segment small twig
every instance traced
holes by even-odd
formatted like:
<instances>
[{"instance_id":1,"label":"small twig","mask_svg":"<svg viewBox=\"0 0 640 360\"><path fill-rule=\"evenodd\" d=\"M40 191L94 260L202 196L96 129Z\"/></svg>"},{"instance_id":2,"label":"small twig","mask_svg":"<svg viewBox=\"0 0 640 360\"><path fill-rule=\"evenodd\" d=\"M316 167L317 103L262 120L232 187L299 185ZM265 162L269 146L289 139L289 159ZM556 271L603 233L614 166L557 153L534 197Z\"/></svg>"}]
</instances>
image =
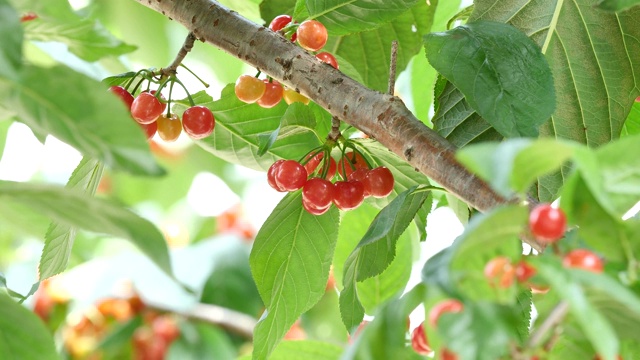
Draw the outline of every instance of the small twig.
<instances>
[{"instance_id":1,"label":"small twig","mask_svg":"<svg viewBox=\"0 0 640 360\"><path fill-rule=\"evenodd\" d=\"M540 343L543 339L547 332L554 328L561 322L568 312L569 308L569 303L565 301L561 301L551 312L549 315L536 331L532 333L527 344L527 348L536 348Z\"/></svg>"},{"instance_id":2,"label":"small twig","mask_svg":"<svg viewBox=\"0 0 640 360\"><path fill-rule=\"evenodd\" d=\"M397 58L398 44L397 40L393 40L392 43L391 50L390 67L388 87L388 94L392 96L394 95L395 84L396 78L396 68Z\"/></svg>"},{"instance_id":3,"label":"small twig","mask_svg":"<svg viewBox=\"0 0 640 360\"><path fill-rule=\"evenodd\" d=\"M191 32L189 32L181 48L173 62L168 66L158 71L164 76L170 76L175 75L178 67L193 47L196 39L195 35Z\"/></svg>"},{"instance_id":4,"label":"small twig","mask_svg":"<svg viewBox=\"0 0 640 360\"><path fill-rule=\"evenodd\" d=\"M332 125L330 133L328 134L328 138L331 140L336 141L341 136L340 127L340 121L336 116L332 116Z\"/></svg>"}]
</instances>

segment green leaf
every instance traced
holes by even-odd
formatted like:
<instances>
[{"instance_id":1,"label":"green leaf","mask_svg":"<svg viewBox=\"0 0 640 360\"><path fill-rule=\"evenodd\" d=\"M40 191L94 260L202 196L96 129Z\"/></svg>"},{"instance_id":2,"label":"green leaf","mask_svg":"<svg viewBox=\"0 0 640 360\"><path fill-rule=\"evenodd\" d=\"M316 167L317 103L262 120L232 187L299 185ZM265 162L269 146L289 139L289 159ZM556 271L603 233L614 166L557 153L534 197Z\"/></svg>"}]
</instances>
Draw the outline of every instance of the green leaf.
<instances>
[{"instance_id":1,"label":"green leaf","mask_svg":"<svg viewBox=\"0 0 640 360\"><path fill-rule=\"evenodd\" d=\"M250 255L250 263L253 277L266 307L266 313L257 325L254 334L254 359L265 359L300 315L318 302L324 293L338 233L339 215L337 208L333 207L326 213L320 216L311 215L302 207L300 191L286 195L275 208L258 233Z\"/></svg>"},{"instance_id":2,"label":"green leaf","mask_svg":"<svg viewBox=\"0 0 640 360\"><path fill-rule=\"evenodd\" d=\"M448 347L462 359L494 360L500 358L508 353L510 344L519 338L517 327L523 322L522 313L511 307L485 302L465 302L463 312L456 314L444 314L438 322L438 333L442 335Z\"/></svg>"},{"instance_id":3,"label":"green leaf","mask_svg":"<svg viewBox=\"0 0 640 360\"><path fill-rule=\"evenodd\" d=\"M338 359L342 351L341 347L335 344L311 340L300 340L296 341L285 341L277 346L269 358L271 360L297 360L301 359L316 360L333 360ZM251 356L245 356L238 359L239 360L249 360Z\"/></svg>"},{"instance_id":4,"label":"green leaf","mask_svg":"<svg viewBox=\"0 0 640 360\"><path fill-rule=\"evenodd\" d=\"M264 109L255 104L246 104L237 99L234 92L233 83L223 89L221 99L212 103L203 104L211 109L216 119L216 128L211 136L196 142L206 150L227 161L258 170L266 171L271 164L280 158L297 159L301 158L311 149L321 144L315 132L311 130L297 131L281 135L279 139L267 150L263 156L258 156L259 144L259 135L272 131L279 126L280 120L287 110L287 105L282 103L271 109Z\"/></svg>"},{"instance_id":5,"label":"green leaf","mask_svg":"<svg viewBox=\"0 0 640 360\"><path fill-rule=\"evenodd\" d=\"M497 256L506 256L514 262L521 256L522 252L521 242L519 238L527 222L528 216L527 207L511 205L497 208L488 213L477 215L471 219L463 234L454 241L453 245L427 261L422 273L423 280L428 284L438 285L450 295L454 295L458 292L475 301L486 300L512 303L516 302L517 292L515 286L505 289L492 287L484 276L483 271L488 261Z\"/></svg>"},{"instance_id":6,"label":"green leaf","mask_svg":"<svg viewBox=\"0 0 640 360\"><path fill-rule=\"evenodd\" d=\"M80 192L73 190L45 184L20 183L8 181L0 181L0 201L16 203L33 209L51 218L54 222L95 232L108 234L130 240L134 244L144 253L161 269L171 276L172 272L167 245L160 231L148 221L121 207L102 199L88 197Z\"/></svg>"},{"instance_id":7,"label":"green leaf","mask_svg":"<svg viewBox=\"0 0 640 360\"><path fill-rule=\"evenodd\" d=\"M56 222L51 222L44 239L45 243L38 268L40 281L60 273L66 269L69 262L71 251L76 234L77 228ZM82 194L90 196L94 195L102 176L104 165L98 161L87 158L83 158L72 174L66 186L67 188L77 190Z\"/></svg>"},{"instance_id":8,"label":"green leaf","mask_svg":"<svg viewBox=\"0 0 640 360\"><path fill-rule=\"evenodd\" d=\"M635 135L640 134L640 102L635 102L624 124L622 131L622 135Z\"/></svg>"},{"instance_id":9,"label":"green leaf","mask_svg":"<svg viewBox=\"0 0 640 360\"><path fill-rule=\"evenodd\" d=\"M103 26L95 20L82 18L75 13L66 0L51 0L47 1L28 0L19 2L19 9L26 11L33 11L39 16L36 20L25 23L25 39L46 42L51 41L65 43L71 52L84 60L92 62L107 56L117 56L134 51L137 47L128 45L117 39Z\"/></svg>"},{"instance_id":10,"label":"green leaf","mask_svg":"<svg viewBox=\"0 0 640 360\"><path fill-rule=\"evenodd\" d=\"M0 38L4 39L0 43L0 77L6 77L14 80L18 78L18 73L22 66L22 53L23 31L19 21L19 17L17 13L9 4L6 0L0 0Z\"/></svg>"},{"instance_id":11,"label":"green leaf","mask_svg":"<svg viewBox=\"0 0 640 360\"><path fill-rule=\"evenodd\" d=\"M136 330L144 324L142 316L136 316L123 323L119 323L109 330L109 332L101 339L96 347L101 350L107 352L116 352L129 344Z\"/></svg>"},{"instance_id":12,"label":"green leaf","mask_svg":"<svg viewBox=\"0 0 640 360\"><path fill-rule=\"evenodd\" d=\"M511 197L513 193L526 194L530 188L540 176L556 171L572 156L577 145L570 142L545 138L536 140L524 139L511 139L499 143L489 142L467 146L456 153L457 159L472 171L488 182L496 190L504 196Z\"/></svg>"},{"instance_id":13,"label":"green leaf","mask_svg":"<svg viewBox=\"0 0 640 360\"><path fill-rule=\"evenodd\" d=\"M12 300L5 294L0 291L0 331L3 335L0 339L0 354L10 355L13 359L28 360L37 360L60 359L56 351L53 339L41 320L32 312Z\"/></svg>"},{"instance_id":14,"label":"green leaf","mask_svg":"<svg viewBox=\"0 0 640 360\"><path fill-rule=\"evenodd\" d=\"M385 303L383 307L376 312L373 321L367 323L355 338L352 344L346 349L341 358L345 360L350 359L368 360L387 359L423 359L412 348L406 346L405 334L407 326L407 319L410 313L425 300L426 288L423 284L419 284L400 298L393 299Z\"/></svg>"},{"instance_id":15,"label":"green leaf","mask_svg":"<svg viewBox=\"0 0 640 360\"><path fill-rule=\"evenodd\" d=\"M405 69L411 58L419 52L422 47L422 36L430 31L437 2L433 0L430 7L422 1L390 22L381 26L377 29L344 36L330 36L324 49L343 58L360 71L365 86L386 93L388 84L391 42L398 39L397 68L397 74Z\"/></svg>"},{"instance_id":16,"label":"green leaf","mask_svg":"<svg viewBox=\"0 0 640 360\"><path fill-rule=\"evenodd\" d=\"M534 136L538 135L538 127L550 117L555 107L555 97L551 72L545 59L537 45L522 32L510 25L487 21L476 21L445 32L428 34L424 38L427 57L433 67L455 85L465 96L468 103L501 134L507 137Z\"/></svg>"},{"instance_id":17,"label":"green leaf","mask_svg":"<svg viewBox=\"0 0 640 360\"><path fill-rule=\"evenodd\" d=\"M554 291L565 301L569 304L569 311L576 320L582 330L599 354L606 358L613 359L618 352L619 348L619 341L612 326L603 315L588 299L583 286L576 280L575 271L570 271L562 267L558 258L547 256L540 259L534 263L538 271L538 274L546 280Z\"/></svg>"},{"instance_id":18,"label":"green leaf","mask_svg":"<svg viewBox=\"0 0 640 360\"><path fill-rule=\"evenodd\" d=\"M637 5L640 4L640 0L603 0L598 3L598 7L604 10L617 12L622 11Z\"/></svg>"},{"instance_id":19,"label":"green leaf","mask_svg":"<svg viewBox=\"0 0 640 360\"><path fill-rule=\"evenodd\" d=\"M188 360L211 359L233 359L237 357L237 352L231 340L226 332L218 327L203 323L182 322L180 325L180 331L181 335L176 341L171 344L166 356L166 360Z\"/></svg>"},{"instance_id":20,"label":"green leaf","mask_svg":"<svg viewBox=\"0 0 640 360\"><path fill-rule=\"evenodd\" d=\"M132 120L126 108L117 97L109 95L102 84L64 66L56 66L51 68L25 67L19 82L0 77L0 92L5 88L10 88L10 97L1 99L6 107L14 109L19 120L25 123L37 134L41 136L52 135L74 147L88 157L98 159L116 170L125 170L138 175L160 175L165 173L157 164L151 154L141 128Z\"/></svg>"},{"instance_id":21,"label":"green leaf","mask_svg":"<svg viewBox=\"0 0 640 360\"><path fill-rule=\"evenodd\" d=\"M603 12L596 7L598 0L586 0L529 2L509 2L494 0L476 0L470 21L483 20L506 22L521 30L540 46L552 70L555 83L556 109L550 120L540 128L541 135L569 139L595 147L606 143L618 137L623 124L635 99L640 93L636 84L640 83L640 63L634 60L640 57L640 47L634 45L640 37L640 27L637 20L640 16L640 8L636 7L624 12L616 14ZM480 116L473 112L457 90L451 90L434 119L437 131L459 147L474 139L489 138L495 139L497 135ZM548 201L556 198L559 189L571 169L563 168L561 172L542 178L538 185L538 194L542 201ZM601 38L608 41L595 41Z\"/></svg>"},{"instance_id":22,"label":"green leaf","mask_svg":"<svg viewBox=\"0 0 640 360\"><path fill-rule=\"evenodd\" d=\"M364 280L382 273L395 258L397 240L407 228L429 195L428 191L414 187L400 194L386 207L380 211L359 243L345 263L343 282L344 288L341 294L340 303L340 309L343 320L348 330L362 322L364 311L358 297L356 282Z\"/></svg>"},{"instance_id":23,"label":"green leaf","mask_svg":"<svg viewBox=\"0 0 640 360\"><path fill-rule=\"evenodd\" d=\"M260 13L262 18L267 25L277 16L285 14L293 15L295 6L296 4L296 0L265 0L260 3ZM295 18L298 22L300 19Z\"/></svg>"},{"instance_id":24,"label":"green leaf","mask_svg":"<svg viewBox=\"0 0 640 360\"><path fill-rule=\"evenodd\" d=\"M297 133L302 133L314 130L316 126L315 115L309 106L297 102L290 105L281 119L278 127L270 133L258 134L258 140L259 148L257 152L258 157L264 155L267 150L269 150L279 137L284 137L291 136Z\"/></svg>"},{"instance_id":25,"label":"green leaf","mask_svg":"<svg viewBox=\"0 0 640 360\"><path fill-rule=\"evenodd\" d=\"M374 29L394 19L416 4L417 0L319 0L306 2L310 18L320 21L327 29L330 35L345 35Z\"/></svg>"}]
</instances>

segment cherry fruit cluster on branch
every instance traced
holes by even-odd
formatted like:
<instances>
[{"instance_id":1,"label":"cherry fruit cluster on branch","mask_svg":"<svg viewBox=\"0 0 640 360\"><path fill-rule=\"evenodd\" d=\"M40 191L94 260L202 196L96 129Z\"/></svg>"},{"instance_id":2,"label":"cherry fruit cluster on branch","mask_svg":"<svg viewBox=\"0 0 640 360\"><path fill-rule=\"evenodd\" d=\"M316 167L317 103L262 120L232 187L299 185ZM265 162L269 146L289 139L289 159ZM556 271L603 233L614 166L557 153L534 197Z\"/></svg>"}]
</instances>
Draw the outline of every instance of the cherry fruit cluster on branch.
<instances>
[{"instance_id":1,"label":"cherry fruit cluster on branch","mask_svg":"<svg viewBox=\"0 0 640 360\"><path fill-rule=\"evenodd\" d=\"M238 99L246 103L255 103L264 108L270 108L276 106L283 98L288 105L298 101L307 105L311 100L293 89L285 88L278 82L270 78L262 80L258 76L242 75L237 80L235 86L235 92ZM308 20L298 24L292 22L292 17L288 15L279 15L272 20L268 28L274 31L279 32L286 36L291 36L290 39L297 42L302 48L312 52L316 52L322 49L326 43L328 38L328 34L326 29L323 24L316 20ZM337 69L339 68L338 62L334 56L328 52L320 52L315 55L317 59L328 64Z\"/></svg>"},{"instance_id":2,"label":"cherry fruit cluster on branch","mask_svg":"<svg viewBox=\"0 0 640 360\"><path fill-rule=\"evenodd\" d=\"M389 169L383 166L372 168L362 154L354 148L349 151L343 151L338 162L330 155L331 151L324 147L319 150L311 151L301 161L281 159L273 163L267 173L268 182L272 188L281 192L294 191L302 189L302 203L305 210L314 215L324 214L333 203L339 210L352 210L361 205L366 197L372 196L378 198L387 197L392 191L395 183L393 175ZM332 182L334 177L339 180Z\"/></svg>"},{"instance_id":3,"label":"cherry fruit cluster on branch","mask_svg":"<svg viewBox=\"0 0 640 360\"><path fill-rule=\"evenodd\" d=\"M207 107L195 105L187 90L188 97L191 105L182 115L182 120L176 113L171 113L172 93L174 83L182 84L175 76L155 78L155 74L147 70L143 70L137 73L144 77L134 86L135 75L125 86L110 86L109 91L118 96L129 109L132 117L143 129L148 140L157 133L161 139L167 142L175 142L183 131L192 139L201 139L210 135L213 131L215 124L215 117ZM136 93L145 79L148 83L147 89ZM169 88L168 100L163 96L162 89ZM150 84L159 83L157 89L151 90ZM132 91L128 89L133 86Z\"/></svg>"}]
</instances>

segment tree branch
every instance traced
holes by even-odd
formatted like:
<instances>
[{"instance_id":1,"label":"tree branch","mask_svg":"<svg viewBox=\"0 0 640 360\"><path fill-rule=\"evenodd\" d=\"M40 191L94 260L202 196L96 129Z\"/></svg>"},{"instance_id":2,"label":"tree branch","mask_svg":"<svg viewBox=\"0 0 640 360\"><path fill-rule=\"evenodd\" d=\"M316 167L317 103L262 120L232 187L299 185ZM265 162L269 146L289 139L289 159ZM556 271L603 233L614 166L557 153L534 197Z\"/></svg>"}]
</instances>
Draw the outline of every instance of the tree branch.
<instances>
[{"instance_id":1,"label":"tree branch","mask_svg":"<svg viewBox=\"0 0 640 360\"><path fill-rule=\"evenodd\" d=\"M368 134L449 191L480 211L486 211L509 201L495 192L483 181L470 172L455 159L455 147L424 124L413 115L399 98L372 90L357 82L332 67L326 66L312 55L282 36L265 27L252 22L212 0L134 0L182 24L200 40L211 44L238 58L306 96L345 122ZM528 241L535 249L541 249L540 245L532 241Z\"/></svg>"}]
</instances>

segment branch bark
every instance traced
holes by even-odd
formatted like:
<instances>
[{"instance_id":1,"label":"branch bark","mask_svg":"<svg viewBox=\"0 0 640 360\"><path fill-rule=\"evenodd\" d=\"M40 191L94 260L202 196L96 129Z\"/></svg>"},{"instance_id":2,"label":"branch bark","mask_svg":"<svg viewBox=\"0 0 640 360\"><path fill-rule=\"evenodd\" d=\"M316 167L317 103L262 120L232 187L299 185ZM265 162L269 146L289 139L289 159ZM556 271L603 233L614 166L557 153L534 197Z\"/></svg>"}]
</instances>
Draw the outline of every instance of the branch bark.
<instances>
[{"instance_id":1,"label":"branch bark","mask_svg":"<svg viewBox=\"0 0 640 360\"><path fill-rule=\"evenodd\" d=\"M355 81L329 65L323 63L300 47L265 27L252 22L212 0L134 0L180 23L203 42L209 43L229 53L308 97L337 117L367 134L407 161L418 170L473 207L483 212L513 200L504 198L491 189L486 183L471 173L455 159L455 147L416 118L398 97L374 91ZM542 249L535 241L524 240L537 249Z\"/></svg>"}]
</instances>

